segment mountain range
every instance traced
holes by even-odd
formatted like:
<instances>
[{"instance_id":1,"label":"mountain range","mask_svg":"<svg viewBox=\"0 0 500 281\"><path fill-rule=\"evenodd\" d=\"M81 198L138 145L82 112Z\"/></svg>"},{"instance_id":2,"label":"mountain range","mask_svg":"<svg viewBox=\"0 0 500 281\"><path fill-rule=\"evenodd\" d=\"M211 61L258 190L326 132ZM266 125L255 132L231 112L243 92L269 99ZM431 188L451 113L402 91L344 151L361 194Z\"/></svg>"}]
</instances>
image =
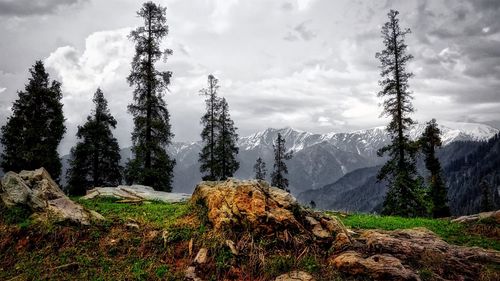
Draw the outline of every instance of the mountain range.
<instances>
[{"instance_id":1,"label":"mountain range","mask_svg":"<svg viewBox=\"0 0 500 281\"><path fill-rule=\"evenodd\" d=\"M383 184L377 183L374 177L378 168L386 159L377 156L377 150L390 142L384 126L350 132L335 132L323 134L317 134L289 128L269 129L238 139L240 169L236 172L235 177L245 179L254 178L253 165L258 157L262 157L267 166L267 180L270 180L273 162L273 143L279 132L285 138L288 151L293 151L293 158L287 162L289 172L290 190L300 201L307 203L314 198L318 207L371 212L376 210L385 193ZM473 123L441 122L439 126L444 147L438 152L444 167L453 161L475 150L479 144L493 137L499 130L488 125ZM199 142L175 142L167 148L169 153L177 162L174 171L173 191L191 193L196 185L202 179L199 170L198 155L203 143ZM417 124L408 132L412 139L418 138L425 128L425 124ZM130 148L123 148L121 152L123 165L132 156ZM63 159L63 176L67 168L68 154ZM365 192L379 186L376 192ZM320 192L328 189L332 190L325 193ZM332 197L332 192L338 195ZM355 179L353 183L350 179Z\"/></svg>"},{"instance_id":2,"label":"mountain range","mask_svg":"<svg viewBox=\"0 0 500 281\"><path fill-rule=\"evenodd\" d=\"M383 126L369 129L343 133L314 134L290 128L274 129L270 128L239 139L238 143L239 149L238 159L240 163L240 169L236 172L235 177L245 179L254 177L253 166L258 157L262 157L266 164L269 178L273 163L273 142L276 138L278 133L282 134L286 141L286 146L289 151L293 151L294 157L287 163L289 171L290 191L295 195L310 189L317 189L336 181L348 173L361 168L370 167L382 164L386 160L376 155L377 150L391 141ZM174 170L174 192L192 192L195 186L201 179L201 175L199 171L198 154L202 146L202 142L175 142L168 148L170 155L176 159L177 164ZM443 122L440 126L444 146L459 141L484 141L496 134L500 130L483 124L447 122ZM424 130L426 124L418 124L410 132L410 137L417 138ZM131 157L130 148L124 148L122 152L122 162Z\"/></svg>"}]
</instances>

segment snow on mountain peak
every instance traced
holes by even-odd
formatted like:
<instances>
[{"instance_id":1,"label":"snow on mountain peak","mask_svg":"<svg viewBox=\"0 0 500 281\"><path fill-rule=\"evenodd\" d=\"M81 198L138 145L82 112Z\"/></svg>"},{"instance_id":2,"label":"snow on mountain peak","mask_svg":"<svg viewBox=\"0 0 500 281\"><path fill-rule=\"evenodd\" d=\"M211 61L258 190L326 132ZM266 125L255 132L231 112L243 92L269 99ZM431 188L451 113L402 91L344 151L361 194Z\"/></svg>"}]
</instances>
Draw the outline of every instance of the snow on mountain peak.
<instances>
[{"instance_id":1,"label":"snow on mountain peak","mask_svg":"<svg viewBox=\"0 0 500 281\"><path fill-rule=\"evenodd\" d=\"M350 132L334 132L323 134L316 134L299 130L289 127L277 129L273 128L269 128L265 130L240 139L239 144L242 149L249 150L256 148L260 145L272 146L279 132L285 138L287 148L296 152L310 146L318 144L325 141L332 144L340 149L353 150L362 153L375 153L376 150L390 140L387 134L385 126L378 126L378 127ZM441 137L444 145L448 144L455 141L484 141L490 138L499 132L499 130L490 126L484 124L442 121L438 123L442 133ZM410 138L415 139L419 137L424 131L426 124L422 123L414 126L409 132Z\"/></svg>"}]
</instances>

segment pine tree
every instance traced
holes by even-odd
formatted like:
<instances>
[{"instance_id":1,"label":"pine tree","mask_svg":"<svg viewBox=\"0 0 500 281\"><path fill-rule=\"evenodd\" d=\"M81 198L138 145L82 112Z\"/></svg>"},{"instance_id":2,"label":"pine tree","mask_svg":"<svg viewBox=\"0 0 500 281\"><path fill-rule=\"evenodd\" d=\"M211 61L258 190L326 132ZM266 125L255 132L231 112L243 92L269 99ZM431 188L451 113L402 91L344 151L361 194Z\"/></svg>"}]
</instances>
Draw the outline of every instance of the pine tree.
<instances>
[{"instance_id":1,"label":"pine tree","mask_svg":"<svg viewBox=\"0 0 500 281\"><path fill-rule=\"evenodd\" d=\"M312 209L316 209L316 204L314 200L311 200L309 204Z\"/></svg>"},{"instance_id":2,"label":"pine tree","mask_svg":"<svg viewBox=\"0 0 500 281\"><path fill-rule=\"evenodd\" d=\"M484 178L480 184L481 193L480 212L485 212L492 211L493 209L492 199L491 192L491 188L488 182L487 182Z\"/></svg>"},{"instance_id":3,"label":"pine tree","mask_svg":"<svg viewBox=\"0 0 500 281\"><path fill-rule=\"evenodd\" d=\"M206 113L202 116L201 121L203 128L201 134L202 141L204 145L199 155L200 171L204 175L202 176L203 180L207 180L214 181L218 179L218 175L220 168L218 166L216 154L217 138L220 128L220 124L218 121L220 113L220 98L217 96L219 87L217 78L212 75L208 75L208 88L200 90L200 93L206 97L205 101L206 105Z\"/></svg>"},{"instance_id":4,"label":"pine tree","mask_svg":"<svg viewBox=\"0 0 500 281\"><path fill-rule=\"evenodd\" d=\"M255 178L259 180L265 180L267 171L266 168L265 162L263 161L261 157L260 157L258 158L257 158L256 162L253 167L255 174Z\"/></svg>"},{"instance_id":5,"label":"pine tree","mask_svg":"<svg viewBox=\"0 0 500 281\"><path fill-rule=\"evenodd\" d=\"M417 146L409 138L407 131L415 123L408 115L414 111L411 101L412 96L409 90L409 79L414 75L406 70L406 65L414 57L406 52L407 46L404 40L406 35L410 33L409 29L401 29L397 18L398 12L391 10L388 14L389 21L382 28L381 34L386 48L375 56L381 61L381 75L383 79L378 82L383 89L378 93L379 97L385 98L383 115L389 116L391 120L386 129L391 137L392 143L379 150L378 154L381 156L387 153L391 159L382 167L378 175L378 180L386 180L390 186L383 205L383 214L410 216L418 216L425 213L419 180L417 176L415 160Z\"/></svg>"},{"instance_id":6,"label":"pine tree","mask_svg":"<svg viewBox=\"0 0 500 281\"><path fill-rule=\"evenodd\" d=\"M116 127L117 122L108 109L107 102L102 91L98 88L94 95L93 100L95 107L92 112L87 118L87 122L82 126L78 126L77 138L82 140L71 149L71 158L69 161L70 167L67 173L70 194L75 195L84 195L88 187L109 186L115 186L120 184L122 179L120 161L120 149L117 140L113 136L111 129Z\"/></svg>"},{"instance_id":7,"label":"pine tree","mask_svg":"<svg viewBox=\"0 0 500 281\"><path fill-rule=\"evenodd\" d=\"M432 119L427 125L423 134L419 140L420 146L425 157L424 161L427 169L430 173L429 181L430 183L429 194L432 201L431 208L431 213L434 218L450 216L450 210L448 205L447 192L446 186L442 174L441 164L436 156L436 149L442 145L440 136L441 132L439 129L435 119Z\"/></svg>"},{"instance_id":8,"label":"pine tree","mask_svg":"<svg viewBox=\"0 0 500 281\"><path fill-rule=\"evenodd\" d=\"M273 172L271 176L271 185L279 188L289 192L288 188L289 182L285 175L289 173L286 165L285 160L290 160L292 157L293 151L287 152L286 153L285 140L279 132L275 144L273 144L275 162L273 168Z\"/></svg>"},{"instance_id":9,"label":"pine tree","mask_svg":"<svg viewBox=\"0 0 500 281\"><path fill-rule=\"evenodd\" d=\"M62 166L57 149L66 129L64 122L61 87L61 83L55 80L51 82L42 62L37 60L35 65L29 70L31 77L25 87L25 91L18 91L18 98L12 106L12 114L5 125L1 129L2 135L0 140L4 147L1 165L4 171L12 171L31 170L43 167L49 172L54 180L59 181Z\"/></svg>"},{"instance_id":10,"label":"pine tree","mask_svg":"<svg viewBox=\"0 0 500 281\"><path fill-rule=\"evenodd\" d=\"M147 1L137 13L144 21L144 25L137 28L131 32L130 37L135 43L136 53L132 62L132 69L128 79L130 86L135 86L133 99L134 103L130 104L128 108L134 119L134 130L132 134L133 145L132 150L134 157L127 163L125 175L128 183L136 183L151 186L156 190L172 191L173 170L176 161L170 158L166 151L166 146L170 145L174 135L171 131L170 116L163 98L164 93L170 83L172 72L168 71L163 72L155 69L155 64L163 55L165 60L172 54L172 50L168 49L161 51L160 46L162 39L168 35L168 26L166 22L166 8Z\"/></svg>"},{"instance_id":11,"label":"pine tree","mask_svg":"<svg viewBox=\"0 0 500 281\"><path fill-rule=\"evenodd\" d=\"M230 117L228 104L225 98L220 99L220 114L218 120L220 130L218 135L215 149L216 151L216 158L220 169L218 175L219 180L224 180L230 177L232 177L239 167L239 163L236 159L239 149L237 145L238 136L236 132L236 128L233 121Z\"/></svg>"}]
</instances>

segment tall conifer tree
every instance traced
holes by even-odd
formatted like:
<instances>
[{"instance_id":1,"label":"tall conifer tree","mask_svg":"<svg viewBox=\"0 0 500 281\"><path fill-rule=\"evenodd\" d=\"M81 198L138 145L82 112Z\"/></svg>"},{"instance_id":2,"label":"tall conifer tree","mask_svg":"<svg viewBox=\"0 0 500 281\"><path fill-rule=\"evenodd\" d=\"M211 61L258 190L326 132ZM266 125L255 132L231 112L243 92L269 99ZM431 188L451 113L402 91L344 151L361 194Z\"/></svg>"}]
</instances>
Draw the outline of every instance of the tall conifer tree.
<instances>
[{"instance_id":1,"label":"tall conifer tree","mask_svg":"<svg viewBox=\"0 0 500 281\"><path fill-rule=\"evenodd\" d=\"M230 117L228 104L225 98L220 99L220 114L218 120L220 130L217 138L216 149L216 156L219 168L218 175L219 180L224 180L230 177L232 177L239 167L239 163L236 158L239 151L237 144L238 136L234 122Z\"/></svg>"},{"instance_id":2,"label":"tall conifer tree","mask_svg":"<svg viewBox=\"0 0 500 281\"><path fill-rule=\"evenodd\" d=\"M138 12L138 16L144 20L144 25L137 28L131 32L130 37L134 42L136 53L132 62L132 69L128 79L129 84L135 87L133 99L134 103L130 104L128 108L134 119L134 130L132 134L133 145L132 150L134 157L126 165L126 179L128 183L136 183L151 186L157 190L172 191L173 169L176 161L170 158L166 151L166 146L170 145L174 135L171 131L170 116L163 95L169 84L172 75L172 71L157 71L154 64L163 56L165 60L173 53L171 49L161 50L160 46L162 39L168 35L168 26L166 22L166 8L147 1Z\"/></svg>"},{"instance_id":3,"label":"tall conifer tree","mask_svg":"<svg viewBox=\"0 0 500 281\"><path fill-rule=\"evenodd\" d=\"M66 130L64 122L61 87L61 83L55 80L50 81L49 76L44 67L42 61L36 61L35 65L29 70L31 75L24 91L18 91L18 98L12 106L12 114L5 125L1 129L2 135L0 140L4 147L1 165L4 171L12 171L31 170L44 167L57 182L59 179L62 165L57 150L59 144Z\"/></svg>"},{"instance_id":4,"label":"tall conifer tree","mask_svg":"<svg viewBox=\"0 0 500 281\"><path fill-rule=\"evenodd\" d=\"M265 180L267 171L265 163L261 157L260 157L258 158L257 158L256 162L253 167L255 174L255 178L259 180Z\"/></svg>"},{"instance_id":5,"label":"tall conifer tree","mask_svg":"<svg viewBox=\"0 0 500 281\"><path fill-rule=\"evenodd\" d=\"M378 154L381 156L387 153L389 157L388 161L381 169L378 175L378 180L386 180L390 186L383 205L383 214L407 216L419 216L425 213L420 183L416 170L415 158L418 147L409 139L408 129L415 124L409 115L415 110L411 104L412 94L409 90L409 79L414 75L406 70L407 65L413 56L407 53L407 46L405 42L405 36L410 33L410 29L401 29L399 25L398 12L391 10L388 14L389 21L384 24L381 32L385 49L375 55L381 62L381 72L382 80L378 81L382 89L378 94L379 97L385 98L383 115L391 117L387 130L392 140L391 144L379 150Z\"/></svg>"},{"instance_id":6,"label":"tall conifer tree","mask_svg":"<svg viewBox=\"0 0 500 281\"><path fill-rule=\"evenodd\" d=\"M237 146L238 137L234 123L230 117L228 104L225 98L218 97L219 81L212 75L208 75L208 87L200 90L201 95L205 96L206 109L206 113L202 116L201 123L203 127L201 134L202 141L204 145L199 155L200 169L203 179L212 181L223 180L233 176L234 172L239 168L239 163L236 159L239 150Z\"/></svg>"},{"instance_id":7,"label":"tall conifer tree","mask_svg":"<svg viewBox=\"0 0 500 281\"><path fill-rule=\"evenodd\" d=\"M274 160L275 160L273 168L274 168L271 177L271 185L277 187L286 191L288 191L289 182L286 176L288 174L288 170L286 165L285 160L289 160L292 158L293 152L286 152L285 140L279 132L277 138L273 145L274 153Z\"/></svg>"},{"instance_id":8,"label":"tall conifer tree","mask_svg":"<svg viewBox=\"0 0 500 281\"><path fill-rule=\"evenodd\" d=\"M441 134L435 119L432 119L427 125L424 132L419 140L420 146L425 157L424 161L427 169L430 173L429 182L429 193L431 201L431 213L434 218L450 216L450 210L448 205L447 192L446 186L442 174L441 164L436 156L436 149L442 146L440 134Z\"/></svg>"},{"instance_id":9,"label":"tall conifer tree","mask_svg":"<svg viewBox=\"0 0 500 281\"><path fill-rule=\"evenodd\" d=\"M120 184L122 179L120 161L120 149L117 140L113 136L112 131L116 126L117 122L108 109L107 102L102 91L98 88L94 95L93 100L95 107L92 112L87 118L87 122L82 126L78 126L77 138L82 140L74 146L71 151L70 167L67 174L68 178L69 192L73 195L83 195L89 187L108 186L115 186Z\"/></svg>"},{"instance_id":10,"label":"tall conifer tree","mask_svg":"<svg viewBox=\"0 0 500 281\"><path fill-rule=\"evenodd\" d=\"M199 155L200 169L203 180L207 180L214 181L218 179L218 173L219 169L216 154L217 138L220 128L220 124L218 121L220 113L220 99L218 96L218 91L219 87L217 78L212 75L208 75L208 87L200 90L200 94L205 96L206 112L201 119L201 123L203 127L201 134L202 141L204 144Z\"/></svg>"}]
</instances>

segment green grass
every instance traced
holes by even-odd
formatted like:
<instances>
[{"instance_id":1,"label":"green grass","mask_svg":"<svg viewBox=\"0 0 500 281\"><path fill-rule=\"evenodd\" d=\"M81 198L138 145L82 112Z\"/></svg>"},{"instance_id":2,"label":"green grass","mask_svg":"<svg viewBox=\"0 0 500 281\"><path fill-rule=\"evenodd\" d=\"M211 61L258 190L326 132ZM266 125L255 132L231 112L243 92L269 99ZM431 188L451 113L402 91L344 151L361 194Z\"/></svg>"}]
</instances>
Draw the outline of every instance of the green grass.
<instances>
[{"instance_id":1,"label":"green grass","mask_svg":"<svg viewBox=\"0 0 500 281\"><path fill-rule=\"evenodd\" d=\"M432 231L438 235L444 240L452 244L470 246L476 246L498 250L500 250L500 240L485 237L475 234L471 234L467 229L467 225L452 222L446 219L414 218L406 218L391 216L381 216L366 214L351 214L344 217L340 216L341 219L348 228L359 229L378 229L387 230L406 229L418 227L424 227Z\"/></svg>"},{"instance_id":2,"label":"green grass","mask_svg":"<svg viewBox=\"0 0 500 281\"><path fill-rule=\"evenodd\" d=\"M82 204L86 207L99 213L108 219L113 220L129 221L132 220L143 223L147 223L157 227L168 227L179 218L189 212L189 207L187 203L175 203L153 202L147 202L140 204L119 203L117 199L111 198L98 198L100 199L86 200L76 199L78 203Z\"/></svg>"}]
</instances>

